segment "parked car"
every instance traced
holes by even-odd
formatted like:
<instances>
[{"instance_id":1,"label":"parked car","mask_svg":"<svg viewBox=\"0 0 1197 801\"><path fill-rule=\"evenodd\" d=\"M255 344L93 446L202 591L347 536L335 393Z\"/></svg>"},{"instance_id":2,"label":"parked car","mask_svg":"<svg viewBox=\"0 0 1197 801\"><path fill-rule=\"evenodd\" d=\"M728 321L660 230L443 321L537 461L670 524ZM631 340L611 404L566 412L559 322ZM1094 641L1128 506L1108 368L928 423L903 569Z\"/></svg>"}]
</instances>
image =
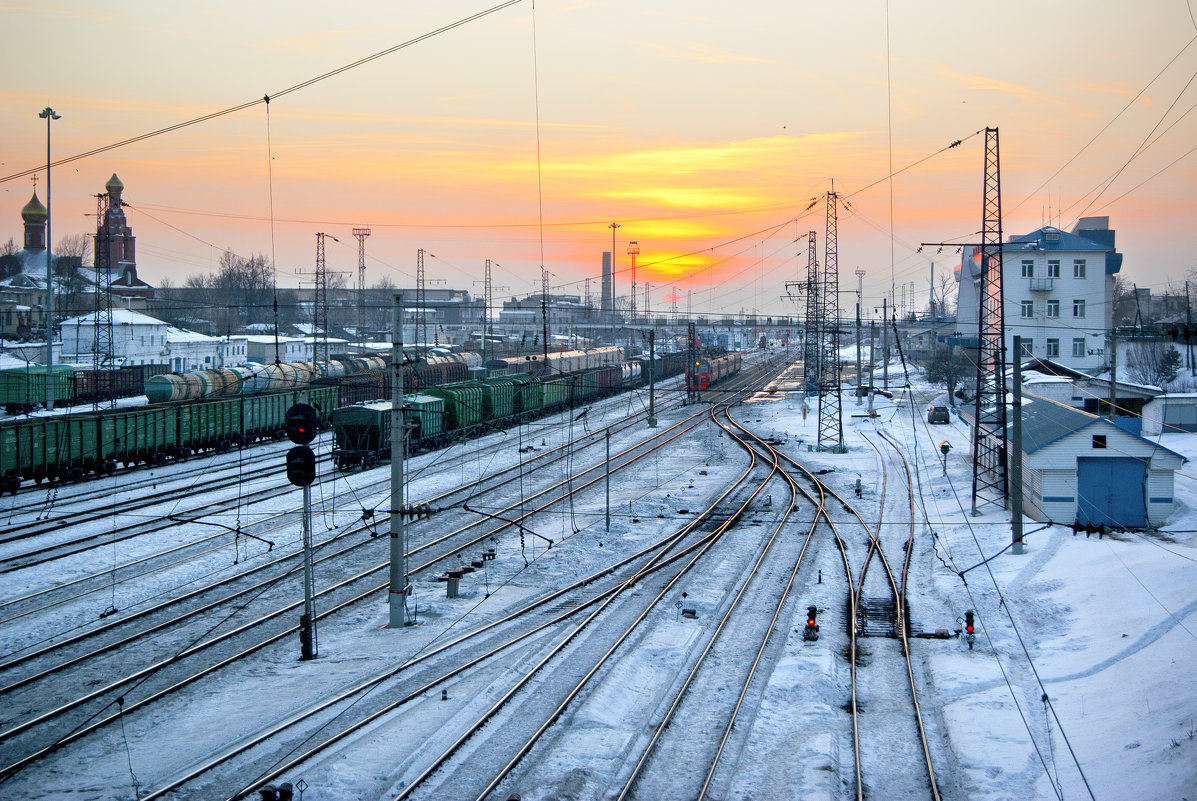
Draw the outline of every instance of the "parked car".
<instances>
[{"instance_id":1,"label":"parked car","mask_svg":"<svg viewBox=\"0 0 1197 801\"><path fill-rule=\"evenodd\" d=\"M948 406L930 406L928 412L928 422L934 424L946 424L950 423L950 414Z\"/></svg>"}]
</instances>

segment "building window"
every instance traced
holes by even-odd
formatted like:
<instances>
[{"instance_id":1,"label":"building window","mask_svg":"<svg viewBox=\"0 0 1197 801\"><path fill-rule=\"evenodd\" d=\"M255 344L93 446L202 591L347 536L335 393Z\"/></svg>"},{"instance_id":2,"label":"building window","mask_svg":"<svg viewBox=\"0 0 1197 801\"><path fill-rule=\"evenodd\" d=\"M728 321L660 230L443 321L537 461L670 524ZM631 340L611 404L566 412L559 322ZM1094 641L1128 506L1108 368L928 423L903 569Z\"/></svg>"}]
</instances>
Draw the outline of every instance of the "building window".
<instances>
[{"instance_id":1,"label":"building window","mask_svg":"<svg viewBox=\"0 0 1197 801\"><path fill-rule=\"evenodd\" d=\"M1078 278L1082 279L1086 277L1086 261L1083 259L1076 259L1073 264L1074 268L1074 278Z\"/></svg>"},{"instance_id":2,"label":"building window","mask_svg":"<svg viewBox=\"0 0 1197 801\"><path fill-rule=\"evenodd\" d=\"M1046 311L1046 316L1049 318L1058 318L1060 315L1060 303L1058 299L1047 300Z\"/></svg>"},{"instance_id":3,"label":"building window","mask_svg":"<svg viewBox=\"0 0 1197 801\"><path fill-rule=\"evenodd\" d=\"M1032 278L1034 275L1034 265L1032 260L1022 260L1021 264L1022 276L1024 278Z\"/></svg>"},{"instance_id":4,"label":"building window","mask_svg":"<svg viewBox=\"0 0 1197 801\"><path fill-rule=\"evenodd\" d=\"M1059 339L1050 338L1046 340L1046 356L1049 357L1059 357Z\"/></svg>"},{"instance_id":5,"label":"building window","mask_svg":"<svg viewBox=\"0 0 1197 801\"><path fill-rule=\"evenodd\" d=\"M1085 318L1085 305L1086 303L1084 299L1074 299L1073 304L1073 316L1077 318Z\"/></svg>"},{"instance_id":6,"label":"building window","mask_svg":"<svg viewBox=\"0 0 1197 801\"><path fill-rule=\"evenodd\" d=\"M1075 357L1082 357L1086 356L1085 338L1073 338L1073 344L1072 355Z\"/></svg>"},{"instance_id":7,"label":"building window","mask_svg":"<svg viewBox=\"0 0 1197 801\"><path fill-rule=\"evenodd\" d=\"M1095 449L1106 449L1107 447L1106 435L1092 435L1092 447Z\"/></svg>"},{"instance_id":8,"label":"building window","mask_svg":"<svg viewBox=\"0 0 1197 801\"><path fill-rule=\"evenodd\" d=\"M1034 302L1031 300L1021 301L1021 318L1032 318L1034 315Z\"/></svg>"},{"instance_id":9,"label":"building window","mask_svg":"<svg viewBox=\"0 0 1197 801\"><path fill-rule=\"evenodd\" d=\"M1060 261L1056 259L1054 260L1049 260L1047 264L1047 277L1052 278L1060 278Z\"/></svg>"},{"instance_id":10,"label":"building window","mask_svg":"<svg viewBox=\"0 0 1197 801\"><path fill-rule=\"evenodd\" d=\"M1029 339L1022 339L1021 341L1022 357L1029 357L1033 356L1033 340Z\"/></svg>"}]
</instances>

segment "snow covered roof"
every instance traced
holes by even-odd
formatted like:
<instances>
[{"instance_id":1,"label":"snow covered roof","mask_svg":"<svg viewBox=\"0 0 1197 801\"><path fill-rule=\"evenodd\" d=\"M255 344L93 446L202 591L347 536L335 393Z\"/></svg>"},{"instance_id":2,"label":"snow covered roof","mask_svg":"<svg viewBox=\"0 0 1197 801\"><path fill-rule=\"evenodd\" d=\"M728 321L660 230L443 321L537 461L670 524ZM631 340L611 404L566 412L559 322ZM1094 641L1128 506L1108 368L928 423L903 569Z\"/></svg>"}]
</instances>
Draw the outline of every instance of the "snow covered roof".
<instances>
[{"instance_id":1,"label":"snow covered roof","mask_svg":"<svg viewBox=\"0 0 1197 801\"><path fill-rule=\"evenodd\" d=\"M111 312L112 325L137 325L150 326L154 325L169 326L166 322L134 310L122 308L114 308ZM88 325L94 325L97 316L93 313L65 320L59 324L64 325L81 326Z\"/></svg>"}]
</instances>

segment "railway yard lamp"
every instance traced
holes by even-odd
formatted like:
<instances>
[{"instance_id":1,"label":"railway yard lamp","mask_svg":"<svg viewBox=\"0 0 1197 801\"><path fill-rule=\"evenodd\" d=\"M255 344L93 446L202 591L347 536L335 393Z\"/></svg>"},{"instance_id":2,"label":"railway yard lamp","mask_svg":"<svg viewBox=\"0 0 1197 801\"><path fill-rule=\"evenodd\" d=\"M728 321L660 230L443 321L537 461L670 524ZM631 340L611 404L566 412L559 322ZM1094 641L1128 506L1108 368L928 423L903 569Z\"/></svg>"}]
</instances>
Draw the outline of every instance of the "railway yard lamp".
<instances>
[{"instance_id":1,"label":"railway yard lamp","mask_svg":"<svg viewBox=\"0 0 1197 801\"><path fill-rule=\"evenodd\" d=\"M39 112L39 118L46 119L46 146L47 158L46 181L46 218L45 233L46 271L45 312L46 338L46 410L54 410L53 362L53 334L54 330L53 303L51 236L51 182L50 178L51 164L51 121L61 119L61 115L57 114L50 106Z\"/></svg>"},{"instance_id":2,"label":"railway yard lamp","mask_svg":"<svg viewBox=\"0 0 1197 801\"><path fill-rule=\"evenodd\" d=\"M311 494L310 485L314 482L316 473L315 456L309 445L316 436L319 423L316 410L308 404L300 403L291 406L284 415L284 429L288 439L297 446L288 451L286 458L288 481L303 488L302 532L304 556L304 612L300 620L301 659L308 660L315 659L318 653L314 607L314 581L312 573L311 521Z\"/></svg>"}]
</instances>

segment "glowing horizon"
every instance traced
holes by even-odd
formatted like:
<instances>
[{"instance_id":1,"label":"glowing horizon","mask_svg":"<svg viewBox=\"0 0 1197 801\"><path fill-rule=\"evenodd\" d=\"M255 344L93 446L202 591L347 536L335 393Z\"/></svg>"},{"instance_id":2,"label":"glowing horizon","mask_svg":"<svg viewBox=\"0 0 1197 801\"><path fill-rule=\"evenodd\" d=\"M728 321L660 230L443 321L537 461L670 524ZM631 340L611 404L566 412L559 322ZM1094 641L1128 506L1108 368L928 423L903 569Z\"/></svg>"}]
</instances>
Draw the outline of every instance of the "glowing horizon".
<instances>
[{"instance_id":1,"label":"glowing horizon","mask_svg":"<svg viewBox=\"0 0 1197 801\"><path fill-rule=\"evenodd\" d=\"M436 254L446 280L472 292L486 257L501 263L510 294L536 291L542 263L555 291L580 294L586 278L597 288L602 252L611 249L610 221L622 222L616 240L617 291L627 293L627 241L638 240L637 282L653 284L653 306L691 290L704 312L744 308L792 314L782 286L805 271L805 232L814 229L823 248L823 205L807 206L834 185L841 198L838 244L840 269L866 268L869 298L926 275L929 260L950 271L956 254L918 254L921 241L963 241L979 228L983 157L979 129L1000 127L1006 233L1027 233L1050 219L1109 214L1132 281L1158 287L1194 268L1194 128L1184 82L1197 60L1189 17L1176 9L1105 9L1099 20L1029 3L943 12L926 2L890 15L888 60L884 7L798 9L776 2L697 15L681 2L648 8L620 3L537 7L536 53L532 48L530 3L510 8L270 103L269 166L264 105L57 168L53 174L53 237L93 231L94 196L113 172L123 178L142 274L151 284L214 270L221 251L275 254L281 284L294 285L294 269L311 269L315 231L325 230L348 244L328 249L330 267L356 268L352 226L371 226L366 277L411 286L417 247ZM45 163L45 126L35 113L48 103L64 116L51 130L54 158L78 153L254 98L248 86L286 86L477 12L483 7L456 0L432 8L395 9L383 4L354 11L365 24L326 28L322 5L299 3L284 22L259 9L219 2L185 13L156 5L10 4L14 43L5 52L4 175ZM1037 24L1000 56L968 45L970 27L1019 24L1032 15ZM20 210L32 192L24 179L2 182L7 235L20 240ZM1133 103L1133 99L1178 51L1177 63ZM49 36L59 44L50 60L35 45ZM1061 25L1078 32L1074 42L1049 35ZM109 43L96 61L94 41Z\"/></svg>"}]
</instances>

